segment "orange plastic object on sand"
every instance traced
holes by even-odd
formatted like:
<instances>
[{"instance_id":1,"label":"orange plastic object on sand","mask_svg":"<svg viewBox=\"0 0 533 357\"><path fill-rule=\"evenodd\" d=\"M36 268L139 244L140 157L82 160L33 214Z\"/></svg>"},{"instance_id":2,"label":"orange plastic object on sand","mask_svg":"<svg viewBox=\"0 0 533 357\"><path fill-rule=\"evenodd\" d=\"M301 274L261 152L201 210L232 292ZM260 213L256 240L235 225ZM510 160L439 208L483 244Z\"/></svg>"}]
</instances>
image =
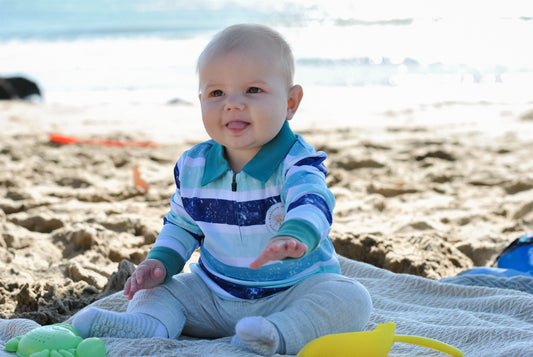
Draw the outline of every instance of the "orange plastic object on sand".
<instances>
[{"instance_id":1,"label":"orange plastic object on sand","mask_svg":"<svg viewBox=\"0 0 533 357\"><path fill-rule=\"evenodd\" d=\"M137 166L133 166L132 170L133 172L133 177L134 187L138 188L146 192L148 191L150 187L148 183L145 180L141 178L140 172Z\"/></svg>"},{"instance_id":2,"label":"orange plastic object on sand","mask_svg":"<svg viewBox=\"0 0 533 357\"><path fill-rule=\"evenodd\" d=\"M111 140L89 139L84 139L73 136L69 136L58 134L50 134L49 138L50 141L62 144L87 144L91 145L112 146L117 146L140 147L155 147L159 146L156 143L148 141L140 141L118 140Z\"/></svg>"},{"instance_id":3,"label":"orange plastic object on sand","mask_svg":"<svg viewBox=\"0 0 533 357\"><path fill-rule=\"evenodd\" d=\"M432 339L418 336L400 335L395 335L395 329L396 325L392 321L387 323L378 325L373 331L368 331L347 333L327 335L311 341L302 348L296 357L340 356L361 357L386 357L388 354L394 342L400 342L413 344L443 352L455 357L462 357L463 353L459 349L439 341Z\"/></svg>"}]
</instances>

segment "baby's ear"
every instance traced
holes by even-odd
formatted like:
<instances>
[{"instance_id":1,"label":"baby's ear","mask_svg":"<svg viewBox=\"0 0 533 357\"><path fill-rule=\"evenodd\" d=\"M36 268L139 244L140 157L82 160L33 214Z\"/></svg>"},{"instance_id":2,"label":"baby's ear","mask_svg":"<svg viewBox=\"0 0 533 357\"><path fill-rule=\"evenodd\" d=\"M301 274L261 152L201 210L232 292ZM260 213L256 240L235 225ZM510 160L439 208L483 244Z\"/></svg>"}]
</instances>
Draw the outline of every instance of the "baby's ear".
<instances>
[{"instance_id":1,"label":"baby's ear","mask_svg":"<svg viewBox=\"0 0 533 357\"><path fill-rule=\"evenodd\" d=\"M299 85L293 85L289 90L288 102L287 111L287 115L286 119L288 120L292 119L292 118L296 112L303 97L303 88Z\"/></svg>"}]
</instances>

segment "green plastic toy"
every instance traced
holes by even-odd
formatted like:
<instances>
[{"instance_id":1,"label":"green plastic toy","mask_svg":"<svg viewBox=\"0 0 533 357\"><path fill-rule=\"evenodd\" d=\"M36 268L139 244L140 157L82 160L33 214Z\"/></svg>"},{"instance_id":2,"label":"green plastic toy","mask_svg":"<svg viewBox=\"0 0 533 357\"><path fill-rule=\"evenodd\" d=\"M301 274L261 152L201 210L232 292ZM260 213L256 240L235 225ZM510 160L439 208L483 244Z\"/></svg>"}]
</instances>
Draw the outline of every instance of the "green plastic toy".
<instances>
[{"instance_id":1,"label":"green plastic toy","mask_svg":"<svg viewBox=\"0 0 533 357\"><path fill-rule=\"evenodd\" d=\"M395 324L391 322L379 325L372 331L357 332L327 335L311 341L302 348L296 357L342 356L361 357L386 357L388 354L394 342L400 342L413 344L429 348L446 353L455 357L462 357L463 353L455 347L433 339L418 336L400 335L395 335Z\"/></svg>"},{"instance_id":2,"label":"green plastic toy","mask_svg":"<svg viewBox=\"0 0 533 357\"><path fill-rule=\"evenodd\" d=\"M17 356L22 357L106 357L106 350L104 342L100 339L96 338L89 338L85 339L81 338L75 328L70 325L63 323L58 324L43 326L30 331L24 335L10 339L5 346L5 351L10 352L16 352Z\"/></svg>"}]
</instances>

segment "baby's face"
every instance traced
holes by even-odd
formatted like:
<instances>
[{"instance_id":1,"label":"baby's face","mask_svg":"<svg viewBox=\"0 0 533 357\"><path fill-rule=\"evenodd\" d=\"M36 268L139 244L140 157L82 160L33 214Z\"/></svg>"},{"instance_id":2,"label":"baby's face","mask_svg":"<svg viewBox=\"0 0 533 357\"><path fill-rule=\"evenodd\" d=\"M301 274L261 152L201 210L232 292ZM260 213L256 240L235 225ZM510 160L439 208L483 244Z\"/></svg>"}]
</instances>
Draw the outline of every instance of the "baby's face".
<instances>
[{"instance_id":1,"label":"baby's face","mask_svg":"<svg viewBox=\"0 0 533 357\"><path fill-rule=\"evenodd\" d=\"M234 154L251 159L260 149L264 145L276 136L286 119L290 119L292 115L288 109L290 88L279 60L266 48L235 50L207 60L199 70L200 98L203 122L207 132L212 139L226 147L226 153L230 156Z\"/></svg>"}]
</instances>

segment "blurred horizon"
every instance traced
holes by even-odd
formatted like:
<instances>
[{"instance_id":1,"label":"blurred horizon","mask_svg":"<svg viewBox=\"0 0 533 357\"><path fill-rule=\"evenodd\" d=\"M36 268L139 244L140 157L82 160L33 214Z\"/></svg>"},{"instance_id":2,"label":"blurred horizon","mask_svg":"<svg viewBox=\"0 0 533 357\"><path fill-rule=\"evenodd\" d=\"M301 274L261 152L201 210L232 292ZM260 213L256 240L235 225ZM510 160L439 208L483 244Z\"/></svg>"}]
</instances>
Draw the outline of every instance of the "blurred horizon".
<instances>
[{"instance_id":1,"label":"blurred horizon","mask_svg":"<svg viewBox=\"0 0 533 357\"><path fill-rule=\"evenodd\" d=\"M278 0L252 4L244 0L152 1L140 0L90 1L31 0L21 1L0 0L0 76L25 75L37 81L43 88L46 100L65 102L100 102L111 95L126 101L156 101L178 97L191 102L196 96L195 60L200 51L214 33L231 24L243 22L263 23L281 31L293 48L297 64L296 79L308 86L356 88L392 88L424 94L429 90L442 91L443 100L457 92L470 90L517 98L526 98L533 90L533 54L528 34L533 33L533 3L526 1L479 1L437 0L429 4L424 0L393 1L332 0L327 2L316 0L301 2Z\"/></svg>"}]
</instances>

